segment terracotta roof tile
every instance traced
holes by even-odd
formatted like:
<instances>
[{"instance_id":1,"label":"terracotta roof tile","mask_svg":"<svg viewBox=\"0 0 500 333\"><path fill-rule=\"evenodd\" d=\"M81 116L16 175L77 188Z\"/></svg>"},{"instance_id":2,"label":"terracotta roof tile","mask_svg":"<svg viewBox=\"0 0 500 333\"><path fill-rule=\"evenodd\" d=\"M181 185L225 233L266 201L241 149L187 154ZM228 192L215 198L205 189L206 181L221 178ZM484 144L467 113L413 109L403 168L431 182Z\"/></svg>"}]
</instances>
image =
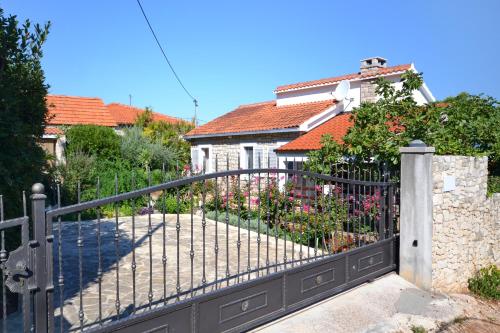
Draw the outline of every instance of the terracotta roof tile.
<instances>
[{"instance_id":1,"label":"terracotta roof tile","mask_svg":"<svg viewBox=\"0 0 500 333\"><path fill-rule=\"evenodd\" d=\"M138 115L142 114L144 111L144 109L139 108L118 103L112 103L107 105L109 111L116 122L121 125L133 125ZM153 121L163 121L169 123L175 123L181 121L180 119L162 114L161 113L153 112Z\"/></svg>"},{"instance_id":2,"label":"terracotta roof tile","mask_svg":"<svg viewBox=\"0 0 500 333\"><path fill-rule=\"evenodd\" d=\"M275 89L275 93L290 90L301 89L316 86L327 85L339 82L343 80L351 80L367 78L375 77L405 71L411 69L411 64L404 64L385 68L381 68L369 71L362 73L356 73L350 74L334 77L317 80L302 82L298 83L279 86Z\"/></svg>"},{"instance_id":3,"label":"terracotta roof tile","mask_svg":"<svg viewBox=\"0 0 500 333\"><path fill-rule=\"evenodd\" d=\"M47 126L44 131L44 134L47 135L61 135L65 133L59 128L50 126L49 126Z\"/></svg>"},{"instance_id":4,"label":"terracotta roof tile","mask_svg":"<svg viewBox=\"0 0 500 333\"><path fill-rule=\"evenodd\" d=\"M298 127L307 120L316 115L321 113L334 104L334 100L325 101L282 106L277 106L275 101L271 101L253 104L243 105L228 113L190 131L185 137L203 135L224 134L284 129Z\"/></svg>"},{"instance_id":5,"label":"terracotta roof tile","mask_svg":"<svg viewBox=\"0 0 500 333\"><path fill-rule=\"evenodd\" d=\"M277 149L278 152L301 151L316 150L321 148L321 139L323 135L327 134L331 135L333 139L339 143L343 143L343 138L353 123L350 119L351 115L350 113L343 113L336 116L296 139L282 146Z\"/></svg>"},{"instance_id":6,"label":"terracotta roof tile","mask_svg":"<svg viewBox=\"0 0 500 333\"><path fill-rule=\"evenodd\" d=\"M49 112L48 113L48 125L66 125L91 124L112 127L118 126L116 122L111 115L100 98L78 97L74 96L52 95L47 95L46 101Z\"/></svg>"}]
</instances>

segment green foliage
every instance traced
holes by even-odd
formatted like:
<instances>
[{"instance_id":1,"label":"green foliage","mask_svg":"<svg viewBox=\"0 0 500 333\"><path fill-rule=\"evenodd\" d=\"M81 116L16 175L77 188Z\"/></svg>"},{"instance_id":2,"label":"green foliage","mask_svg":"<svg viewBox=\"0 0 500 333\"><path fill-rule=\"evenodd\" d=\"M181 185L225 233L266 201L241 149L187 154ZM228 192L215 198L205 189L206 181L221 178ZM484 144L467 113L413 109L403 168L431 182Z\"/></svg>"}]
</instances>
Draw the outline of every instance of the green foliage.
<instances>
[{"instance_id":1,"label":"green foliage","mask_svg":"<svg viewBox=\"0 0 500 333\"><path fill-rule=\"evenodd\" d=\"M344 148L338 143L329 135L324 135L321 139L321 143L322 149L314 150L309 153L309 157L306 167L312 172L323 174L330 174L332 170L331 169L331 165L341 162L344 154Z\"/></svg>"},{"instance_id":2,"label":"green foliage","mask_svg":"<svg viewBox=\"0 0 500 333\"><path fill-rule=\"evenodd\" d=\"M411 325L411 329L412 333L425 333L428 331L422 326L417 326L413 325L412 327Z\"/></svg>"},{"instance_id":3,"label":"green foliage","mask_svg":"<svg viewBox=\"0 0 500 333\"><path fill-rule=\"evenodd\" d=\"M95 125L76 125L71 127L66 131L67 143L67 153L70 155L76 152L82 152L89 155L93 155L100 159L106 159L113 160L119 158L120 154L120 138L112 128Z\"/></svg>"},{"instance_id":4,"label":"green foliage","mask_svg":"<svg viewBox=\"0 0 500 333\"><path fill-rule=\"evenodd\" d=\"M149 125L154 122L153 117L153 112L151 108L146 106L145 110L136 117L134 125L135 126L140 128L143 129Z\"/></svg>"},{"instance_id":5,"label":"green foliage","mask_svg":"<svg viewBox=\"0 0 500 333\"><path fill-rule=\"evenodd\" d=\"M121 141L121 152L123 159L127 160L134 166L146 169L162 168L163 163L166 167L170 166L173 167L177 157L172 148L164 145L159 140L152 140L144 135L140 127L135 126L129 129L125 129Z\"/></svg>"},{"instance_id":6,"label":"green foliage","mask_svg":"<svg viewBox=\"0 0 500 333\"><path fill-rule=\"evenodd\" d=\"M468 286L470 291L482 297L496 300L500 300L500 269L496 265L492 265L485 268L480 269L476 274L476 275L468 280Z\"/></svg>"},{"instance_id":7,"label":"green foliage","mask_svg":"<svg viewBox=\"0 0 500 333\"><path fill-rule=\"evenodd\" d=\"M168 147L174 151L177 158L177 162L180 166L185 165L190 163L190 143L183 139L183 135L195 127L192 123L181 121L174 123L169 123L162 121L157 121L149 123L144 129L144 135L152 140L156 142L161 142L164 146Z\"/></svg>"},{"instance_id":8,"label":"green foliage","mask_svg":"<svg viewBox=\"0 0 500 333\"><path fill-rule=\"evenodd\" d=\"M179 201L177 201L177 197L174 195L168 194L170 195L160 196L155 203L155 209L159 212L164 212L167 214L175 214L177 213L182 214L189 213L191 209L191 202L189 198L183 197L179 197Z\"/></svg>"},{"instance_id":9,"label":"green foliage","mask_svg":"<svg viewBox=\"0 0 500 333\"><path fill-rule=\"evenodd\" d=\"M368 161L372 158L376 161L385 161L394 164L399 164L399 147L406 146L413 138L422 138L422 115L412 95L414 90L418 89L423 83L422 75L409 71L402 75L402 88L398 91L391 82L382 78L377 79L376 93L382 97L376 103L363 102L360 107L353 110L352 117L354 121L354 126L350 128L344 139L344 147L345 155L350 156L359 161Z\"/></svg>"},{"instance_id":10,"label":"green foliage","mask_svg":"<svg viewBox=\"0 0 500 333\"><path fill-rule=\"evenodd\" d=\"M436 147L437 154L461 155L474 156L489 156L490 163L498 163L500 160L500 129L500 103L491 97L481 95L477 96L462 93L457 96L445 99L442 103L431 105L427 108L426 112L427 124L424 135L424 140L430 144Z\"/></svg>"},{"instance_id":11,"label":"green foliage","mask_svg":"<svg viewBox=\"0 0 500 333\"><path fill-rule=\"evenodd\" d=\"M489 196L490 196L494 193L500 193L500 176L489 176L488 179L488 184L487 191Z\"/></svg>"},{"instance_id":12,"label":"green foliage","mask_svg":"<svg viewBox=\"0 0 500 333\"><path fill-rule=\"evenodd\" d=\"M324 137L322 143L324 148L310 153L309 168L316 171L327 171L330 164L335 163L341 157L347 157L355 162L384 161L399 166L399 147L407 146L412 139L420 139L430 146L434 146L438 154L478 156L488 156L490 161L490 171L498 169L500 158L500 106L498 101L490 97L480 95L476 96L464 93L446 99L442 102L419 106L413 98L413 92L421 87L423 82L422 74L408 71L402 75L402 88L397 90L391 82L382 78L378 78L376 92L381 98L375 102L365 102L352 111L353 125L343 139L344 143L340 146L330 138Z\"/></svg>"},{"instance_id":13,"label":"green foliage","mask_svg":"<svg viewBox=\"0 0 500 333\"><path fill-rule=\"evenodd\" d=\"M37 140L43 135L46 122L47 110L45 102L48 86L45 82L44 73L41 66L42 47L47 38L50 22L43 26L36 24L32 26L29 20L21 24L15 16L5 17L2 9L0 8L0 144L1 148L0 161L0 193L5 197L5 217L19 216L22 211L21 207L23 190L29 191L33 183L43 181L45 177L43 172L46 167L45 155L41 147L37 144Z\"/></svg>"}]
</instances>

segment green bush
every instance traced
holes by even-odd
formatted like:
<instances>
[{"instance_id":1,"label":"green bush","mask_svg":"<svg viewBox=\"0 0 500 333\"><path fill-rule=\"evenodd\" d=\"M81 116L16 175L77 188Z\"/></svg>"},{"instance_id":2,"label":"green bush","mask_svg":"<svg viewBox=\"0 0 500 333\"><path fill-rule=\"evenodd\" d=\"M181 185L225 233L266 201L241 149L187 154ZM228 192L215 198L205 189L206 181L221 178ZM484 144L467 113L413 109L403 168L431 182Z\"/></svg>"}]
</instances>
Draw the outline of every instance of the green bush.
<instances>
[{"instance_id":1,"label":"green bush","mask_svg":"<svg viewBox=\"0 0 500 333\"><path fill-rule=\"evenodd\" d=\"M500 193L500 176L489 176L488 179L488 189L487 191L489 196L490 196L494 193Z\"/></svg>"},{"instance_id":2,"label":"green bush","mask_svg":"<svg viewBox=\"0 0 500 333\"><path fill-rule=\"evenodd\" d=\"M496 300L500 300L500 269L496 265L492 265L485 268L480 269L476 274L476 275L468 280L468 284L469 290L473 293L483 297Z\"/></svg>"},{"instance_id":3,"label":"green bush","mask_svg":"<svg viewBox=\"0 0 500 333\"><path fill-rule=\"evenodd\" d=\"M67 143L68 141L67 151L68 155L77 152L82 152L89 155L93 155L100 159L105 159L114 160L120 157L120 138L112 128L94 125L74 125L66 131Z\"/></svg>"},{"instance_id":4,"label":"green bush","mask_svg":"<svg viewBox=\"0 0 500 333\"><path fill-rule=\"evenodd\" d=\"M129 129L124 130L124 134L121 140L121 154L124 159L130 162L133 166L145 168L160 168L164 165L167 167L173 167L176 156L175 152L167 146L164 146L160 141L151 139L145 136L139 127L134 127Z\"/></svg>"},{"instance_id":5,"label":"green bush","mask_svg":"<svg viewBox=\"0 0 500 333\"><path fill-rule=\"evenodd\" d=\"M164 196L166 197L160 196L155 203L155 208L158 212L162 212L165 207L165 214L176 214L178 211L180 214L189 213L191 208L191 200L179 197L179 205L177 205L177 196L168 194Z\"/></svg>"}]
</instances>

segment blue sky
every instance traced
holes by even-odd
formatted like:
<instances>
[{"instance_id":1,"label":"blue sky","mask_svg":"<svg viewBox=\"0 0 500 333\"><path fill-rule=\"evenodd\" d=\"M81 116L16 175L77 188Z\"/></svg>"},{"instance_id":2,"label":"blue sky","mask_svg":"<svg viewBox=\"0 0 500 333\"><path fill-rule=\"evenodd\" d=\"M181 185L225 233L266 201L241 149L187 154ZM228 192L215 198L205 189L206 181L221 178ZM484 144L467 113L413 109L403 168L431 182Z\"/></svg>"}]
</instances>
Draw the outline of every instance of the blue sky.
<instances>
[{"instance_id":1,"label":"blue sky","mask_svg":"<svg viewBox=\"0 0 500 333\"><path fill-rule=\"evenodd\" d=\"M274 88L278 85L339 75L358 71L360 59L375 55L387 58L390 65L414 62L418 70L423 72L426 83L438 99L464 91L488 94L500 100L500 1L493 0L370 1L291 1L174 1L142 0L143 5L171 61L187 87L200 102L199 118L204 122L229 111L238 105L272 99ZM135 0L88 0L84 1L28 0L7 0L0 3L6 14L17 14L20 19L30 18L34 22L52 21L52 27L45 47L43 63L51 93L84 96L99 96L106 102L128 103L130 93L134 106L151 106L156 111L187 119L193 115L192 103L175 81L148 29Z\"/></svg>"}]
</instances>

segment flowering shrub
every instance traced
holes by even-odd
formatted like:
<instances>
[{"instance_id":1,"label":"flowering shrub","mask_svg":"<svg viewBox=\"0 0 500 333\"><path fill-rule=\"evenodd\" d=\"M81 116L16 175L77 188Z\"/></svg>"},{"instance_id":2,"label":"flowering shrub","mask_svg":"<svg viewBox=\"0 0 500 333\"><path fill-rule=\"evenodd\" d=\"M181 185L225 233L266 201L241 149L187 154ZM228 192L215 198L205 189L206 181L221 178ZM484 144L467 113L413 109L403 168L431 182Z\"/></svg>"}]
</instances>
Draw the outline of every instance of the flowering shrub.
<instances>
[{"instance_id":1,"label":"flowering shrub","mask_svg":"<svg viewBox=\"0 0 500 333\"><path fill-rule=\"evenodd\" d=\"M337 186L321 184L311 185L307 182L299 184L295 176L280 184L276 177L265 179L256 176L244 180L240 179L239 187L237 175L229 178L229 193L225 182L219 182L218 196L212 195L205 205L207 211L218 211L223 214L227 211L233 216L239 216L242 221L260 219L261 223L268 224L270 229L275 230L279 237L286 237L296 242L311 246L318 244L336 251L340 251L353 246L360 241L367 242L375 239L375 232L378 228L377 224L380 219L380 204L381 194L379 190L355 195L346 193L347 189Z\"/></svg>"}]
</instances>

